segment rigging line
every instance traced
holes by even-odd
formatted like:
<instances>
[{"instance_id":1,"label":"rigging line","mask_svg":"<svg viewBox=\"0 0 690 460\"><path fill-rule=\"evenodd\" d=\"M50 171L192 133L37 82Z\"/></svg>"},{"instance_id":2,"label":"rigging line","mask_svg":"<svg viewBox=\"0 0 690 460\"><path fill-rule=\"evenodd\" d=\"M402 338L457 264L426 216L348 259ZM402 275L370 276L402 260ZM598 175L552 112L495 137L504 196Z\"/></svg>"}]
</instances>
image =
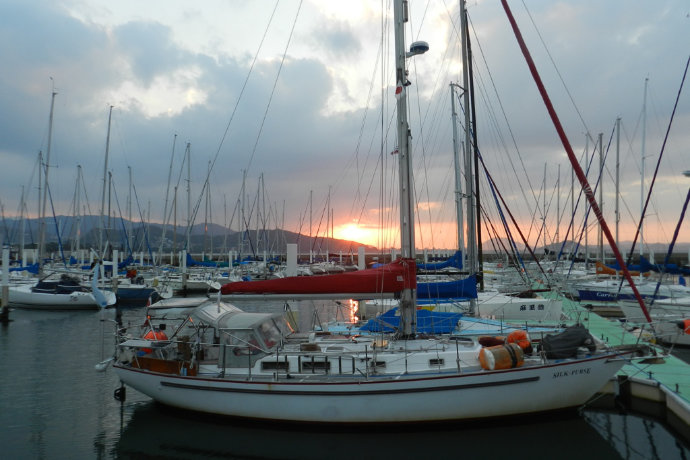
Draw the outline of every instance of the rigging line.
<instances>
[{"instance_id":1,"label":"rigging line","mask_svg":"<svg viewBox=\"0 0 690 460\"><path fill-rule=\"evenodd\" d=\"M508 237L508 239L511 243L511 249L509 250L505 245L503 239L498 234L498 232L489 216L484 208L481 208L481 214L486 226L489 230L489 233L493 232L493 238L491 238L490 242L495 253L499 253L496 243L497 242L507 257L510 257L512 263L517 267L523 264L515 250L514 241ZM518 270L519 275L522 277L523 273ZM506 224L505 219L501 223Z\"/></svg>"},{"instance_id":2,"label":"rigging line","mask_svg":"<svg viewBox=\"0 0 690 460\"><path fill-rule=\"evenodd\" d=\"M582 239L583 239L585 232L589 232L588 220L589 214L592 208L590 206L585 209L582 222L581 230L578 234L578 238L574 251L576 255L580 247ZM593 148L591 157L590 157L584 177L588 177L591 168L596 154L596 148ZM584 189L580 189L575 209L579 207L580 200L585 193ZM599 174L593 193L595 195L597 191L601 177L601 174ZM572 270L576 259L572 257L569 269L569 274ZM608 145L610 146L613 136L615 130L612 130ZM585 260L588 260L588 247L585 247ZM565 239L561 247L561 252L559 252L559 259L565 244ZM574 223L575 215L571 216L571 226ZM575 233L573 227L573 238Z\"/></svg>"},{"instance_id":3,"label":"rigging line","mask_svg":"<svg viewBox=\"0 0 690 460\"><path fill-rule=\"evenodd\" d=\"M528 187L531 193L537 209L539 208L538 204L538 200L528 174L518 145L506 112L487 61L480 41L470 16L468 12L468 21L475 38L475 42L479 48L480 54L488 75L490 83L502 114L512 142L521 164L523 172L528 184ZM511 156L507 155L509 161L516 175L515 167ZM527 204L528 201L524 191L524 187L519 187ZM492 111L491 105L486 97L487 106ZM478 78L481 80L481 73ZM484 88L486 85L482 85ZM482 95L483 93L480 89Z\"/></svg>"},{"instance_id":4,"label":"rigging line","mask_svg":"<svg viewBox=\"0 0 690 460\"><path fill-rule=\"evenodd\" d=\"M499 220L501 221L506 238L510 244L511 249L510 253L506 248L505 250L507 254L513 254L515 259L515 265L520 266L525 267L521 254L517 247L516 243L502 209L498 200L497 191L499 196L500 195L493 182L493 178L486 181L496 206L496 210L498 213ZM480 208L484 215L488 216L486 209L482 206ZM488 177L488 170L487 172L485 166L482 162L482 165L485 173ZM497 233L492 222L491 227L494 231L497 235ZM524 274L528 274L526 270ZM502 241L501 244L503 246Z\"/></svg>"},{"instance_id":5,"label":"rigging line","mask_svg":"<svg viewBox=\"0 0 690 460\"><path fill-rule=\"evenodd\" d=\"M125 239L125 245L128 250L128 255L133 257L133 253L132 249L129 244L129 240L126 229L124 224L124 220L119 200L117 193L117 188L114 183L114 180L112 180L113 193L115 198L116 206L120 219L122 225L123 233L125 236L124 241ZM118 262L114 261L114 269L116 270L115 264Z\"/></svg>"},{"instance_id":6,"label":"rigging line","mask_svg":"<svg viewBox=\"0 0 690 460\"><path fill-rule=\"evenodd\" d=\"M418 116L420 120L419 126L422 152L421 159L423 166L425 179L429 175L426 166L426 153L424 140L424 131L419 100L419 85L415 84L415 92L417 99L417 104ZM419 210L419 192L417 190L417 185L415 180L412 184L413 190L414 203L416 210L415 215L417 222L416 222L421 228L421 218ZM412 66L414 70L415 80L419 81L417 77L418 73L417 74L416 60L414 60ZM421 241L423 248L424 244L423 241L424 237L423 233L419 231L418 236ZM427 201L429 198L428 185L428 181L425 180L425 188L427 196ZM410 26L410 31L412 28L412 16L410 11L408 15ZM421 28L426 11L426 8L419 27ZM408 105L407 109L411 115L412 108ZM432 242L433 240L433 232L432 234Z\"/></svg>"},{"instance_id":7,"label":"rigging line","mask_svg":"<svg viewBox=\"0 0 690 460\"><path fill-rule=\"evenodd\" d=\"M524 1L522 0L523 6L545 51L546 51L548 57L551 62L556 73L563 86L563 87L571 102L585 130L588 135L590 131L572 95L569 90L561 73L543 38L539 29L531 14Z\"/></svg>"},{"instance_id":8,"label":"rigging line","mask_svg":"<svg viewBox=\"0 0 690 460\"><path fill-rule=\"evenodd\" d=\"M280 75L281 75L282 70L295 28L301 10L302 0L300 1L291 29L283 54L280 63L266 107L252 152L246 168L248 171L252 163L256 152L256 151L270 107Z\"/></svg>"},{"instance_id":9,"label":"rigging line","mask_svg":"<svg viewBox=\"0 0 690 460\"><path fill-rule=\"evenodd\" d=\"M144 236L144 241L148 250L149 250L149 255L152 261L153 260L150 246L148 236L148 226L146 221L144 218L136 187L134 184L132 186L137 206L137 210L138 210Z\"/></svg>"},{"instance_id":10,"label":"rigging line","mask_svg":"<svg viewBox=\"0 0 690 460\"><path fill-rule=\"evenodd\" d=\"M660 272L658 281L657 281L654 293L649 302L650 309L653 304L655 298L656 298L659 291L663 276L665 273L672 254L673 250L675 244L682 224L684 220L685 215L690 199L690 188L689 188L683 207L672 238L666 255L662 266Z\"/></svg>"},{"instance_id":11,"label":"rigging line","mask_svg":"<svg viewBox=\"0 0 690 460\"><path fill-rule=\"evenodd\" d=\"M501 0L502 4L521 51L551 119L575 173L599 222L603 232L618 262L622 267L625 276L648 322L653 322L638 291L613 238L586 177L578 163L571 145L539 74L535 64L527 47L514 17L506 0Z\"/></svg>"},{"instance_id":12,"label":"rigging line","mask_svg":"<svg viewBox=\"0 0 690 460\"><path fill-rule=\"evenodd\" d=\"M354 162L357 179L357 189L352 204L350 215L354 214L354 209L356 205L361 199L360 189L362 182L363 171L366 171L366 165L368 164L371 151L371 146L375 138L375 132L370 143L370 147L360 172L360 167L359 156L361 144L364 136L364 130L366 126L366 122L370 108L370 104L375 87L375 82L376 70L381 59L384 44L383 39L384 32L382 26L382 39L379 43L377 54L370 81L364 112L360 126L359 134L353 155L350 161L345 165L345 170L349 170ZM345 175L340 175L335 182L333 189L337 190L340 184L344 179ZM383 111L383 104L380 110ZM384 72L380 73L383 77ZM382 92L384 86L382 83ZM378 116L375 118L378 120Z\"/></svg>"},{"instance_id":13,"label":"rigging line","mask_svg":"<svg viewBox=\"0 0 690 460\"><path fill-rule=\"evenodd\" d=\"M62 243L57 217L55 213L55 209L50 186L47 183L46 186L53 216L53 219L56 231L56 235L58 240L58 247L60 251L61 257L64 265L67 265L64 253L64 249Z\"/></svg>"},{"instance_id":14,"label":"rigging line","mask_svg":"<svg viewBox=\"0 0 690 460\"><path fill-rule=\"evenodd\" d=\"M579 208L579 205L583 192L581 188L578 193L577 201L575 201L574 191L569 192L568 195L573 203L573 212L571 215L566 231L557 259L561 259L569 236L572 231L572 238L575 239L575 217L576 213ZM575 261L574 260L578 246L571 244L568 251L571 256L570 270L572 270ZM587 164L587 169L585 174L588 175L593 157L591 158ZM581 162L583 160L586 152L583 150L580 160Z\"/></svg>"},{"instance_id":15,"label":"rigging line","mask_svg":"<svg viewBox=\"0 0 690 460\"><path fill-rule=\"evenodd\" d=\"M685 69L683 74L669 122L666 131L660 152L657 161L653 177L650 186L648 190L646 199L632 244L627 263L629 263L632 258L636 244L642 225L645 214L649 203L653 188L655 184L661 161L663 156L670 131L673 122L680 97L688 71L688 67L690 64L690 55L686 62Z\"/></svg>"},{"instance_id":16,"label":"rigging line","mask_svg":"<svg viewBox=\"0 0 690 460\"><path fill-rule=\"evenodd\" d=\"M277 0L261 40L253 59L243 85L224 132L222 136L208 172L200 193L199 199L194 211L193 216L190 220L191 224L196 217L199 205L204 194L205 187L208 185L208 181L211 171L217 160L221 151L223 145L227 137L230 127L246 88L259 54L264 42L273 19L279 3ZM301 7L301 0L300 2L300 9ZM293 24L293 31L294 29L294 22Z\"/></svg>"},{"instance_id":17,"label":"rigging line","mask_svg":"<svg viewBox=\"0 0 690 460\"><path fill-rule=\"evenodd\" d=\"M525 247L531 254L540 271L546 276L536 256L532 250L527 240L521 230L517 222L504 199L491 175L487 169L482 156L479 150L477 157L480 161L485 174L488 180L492 185L492 189L503 204L503 206L510 217L512 222L521 238ZM524 269L524 263L520 256L521 263ZM514 239L512 240L514 247L515 245Z\"/></svg>"}]
</instances>

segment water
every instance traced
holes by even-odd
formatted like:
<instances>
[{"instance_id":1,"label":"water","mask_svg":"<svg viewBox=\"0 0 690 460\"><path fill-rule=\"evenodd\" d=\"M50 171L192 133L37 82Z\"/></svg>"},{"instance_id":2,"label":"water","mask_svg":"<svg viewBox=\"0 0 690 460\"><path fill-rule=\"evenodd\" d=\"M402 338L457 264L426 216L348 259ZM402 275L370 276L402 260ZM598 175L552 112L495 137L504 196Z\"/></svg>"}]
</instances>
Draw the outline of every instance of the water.
<instances>
[{"instance_id":1,"label":"water","mask_svg":"<svg viewBox=\"0 0 690 460\"><path fill-rule=\"evenodd\" d=\"M690 457L690 450L681 444L658 422L633 416L590 411L578 415L532 418L504 423L491 422L473 425L444 424L404 427L348 429L342 428L289 427L216 418L172 410L153 403L150 399L129 388L124 404L115 400L112 393L120 385L112 370L97 372L93 366L112 354L112 322L101 322L102 312L56 312L13 310L9 315L14 321L0 330L0 459L128 459L132 458L213 459L219 458L250 459L428 458L432 459L501 457L505 455L520 458L594 458L669 459ZM123 312L124 324L139 325L143 318L141 308ZM104 318L113 319L114 311L107 310Z\"/></svg>"}]
</instances>

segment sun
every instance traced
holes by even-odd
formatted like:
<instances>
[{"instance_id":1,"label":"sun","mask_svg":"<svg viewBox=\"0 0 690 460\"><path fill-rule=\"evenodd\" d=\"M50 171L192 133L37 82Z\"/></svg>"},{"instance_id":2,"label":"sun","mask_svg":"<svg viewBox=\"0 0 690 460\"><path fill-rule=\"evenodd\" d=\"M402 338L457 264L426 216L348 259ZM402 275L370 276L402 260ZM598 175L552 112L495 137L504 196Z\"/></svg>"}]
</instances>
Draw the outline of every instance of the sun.
<instances>
[{"instance_id":1,"label":"sun","mask_svg":"<svg viewBox=\"0 0 690 460\"><path fill-rule=\"evenodd\" d=\"M358 242L364 244L371 245L375 245L377 236L377 233L375 229L363 227L353 223L349 223L336 227L334 230L334 236L339 239Z\"/></svg>"}]
</instances>

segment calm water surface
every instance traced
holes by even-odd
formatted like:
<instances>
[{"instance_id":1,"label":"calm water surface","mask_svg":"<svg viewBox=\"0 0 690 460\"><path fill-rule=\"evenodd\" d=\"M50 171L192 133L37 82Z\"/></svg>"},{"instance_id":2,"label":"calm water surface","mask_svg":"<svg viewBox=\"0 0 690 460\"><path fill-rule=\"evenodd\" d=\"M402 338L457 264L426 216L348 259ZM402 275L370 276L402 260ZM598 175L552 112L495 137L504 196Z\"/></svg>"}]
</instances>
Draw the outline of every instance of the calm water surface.
<instances>
[{"instance_id":1,"label":"calm water surface","mask_svg":"<svg viewBox=\"0 0 690 460\"><path fill-rule=\"evenodd\" d=\"M413 458L417 459L476 458L557 458L598 459L602 458L661 459L690 458L690 451L676 440L660 423L638 417L590 411L578 415L475 426L444 424L418 427L362 429L291 427L232 421L171 410L155 404L148 398L129 388L124 404L115 400L112 393L120 385L113 371L97 372L93 366L111 355L113 348L112 324L113 312L58 312L14 310L9 314L13 321L7 326L0 326L0 459L148 459L155 458L178 459L350 459ZM123 312L124 324L138 325L143 319L141 308Z\"/></svg>"}]
</instances>

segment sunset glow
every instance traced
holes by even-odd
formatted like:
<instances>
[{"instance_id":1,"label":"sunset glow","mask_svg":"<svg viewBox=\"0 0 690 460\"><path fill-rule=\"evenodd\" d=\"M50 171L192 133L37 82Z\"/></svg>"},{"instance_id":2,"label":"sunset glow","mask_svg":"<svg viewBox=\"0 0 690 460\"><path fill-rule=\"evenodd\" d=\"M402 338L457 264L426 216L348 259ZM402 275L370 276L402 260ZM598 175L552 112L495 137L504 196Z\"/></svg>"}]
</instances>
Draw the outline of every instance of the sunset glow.
<instances>
[{"instance_id":1,"label":"sunset glow","mask_svg":"<svg viewBox=\"0 0 690 460\"><path fill-rule=\"evenodd\" d=\"M335 238L350 241L355 241L363 244L375 246L377 245L378 234L377 230L373 228L360 226L354 223L349 223L336 227L334 230L334 234Z\"/></svg>"}]
</instances>

